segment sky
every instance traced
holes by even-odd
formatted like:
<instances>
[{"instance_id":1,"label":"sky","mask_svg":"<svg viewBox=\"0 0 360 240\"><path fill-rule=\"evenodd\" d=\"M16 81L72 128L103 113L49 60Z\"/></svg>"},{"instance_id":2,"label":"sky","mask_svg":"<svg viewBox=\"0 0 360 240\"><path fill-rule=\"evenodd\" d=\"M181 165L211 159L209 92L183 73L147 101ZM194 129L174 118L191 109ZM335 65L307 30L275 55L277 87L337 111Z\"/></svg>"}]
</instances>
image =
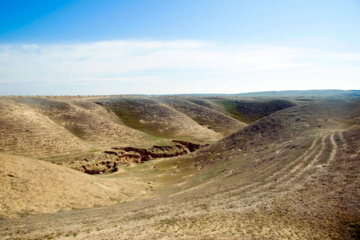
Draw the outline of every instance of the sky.
<instances>
[{"instance_id":1,"label":"sky","mask_svg":"<svg viewBox=\"0 0 360 240\"><path fill-rule=\"evenodd\" d=\"M0 0L0 95L91 95L114 94L173 94L196 93L237 93L257 91L323 89L360 89L360 0L316 0L177 0L60 0L56 1L40 0Z\"/></svg>"}]
</instances>

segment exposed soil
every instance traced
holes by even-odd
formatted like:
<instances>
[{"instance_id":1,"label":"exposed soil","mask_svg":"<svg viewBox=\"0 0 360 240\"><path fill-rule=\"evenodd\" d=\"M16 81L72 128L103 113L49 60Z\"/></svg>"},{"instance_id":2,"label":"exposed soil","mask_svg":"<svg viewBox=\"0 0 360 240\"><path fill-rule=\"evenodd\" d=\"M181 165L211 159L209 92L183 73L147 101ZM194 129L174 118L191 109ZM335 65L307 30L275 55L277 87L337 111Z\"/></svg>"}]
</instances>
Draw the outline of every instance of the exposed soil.
<instances>
[{"instance_id":1,"label":"exposed soil","mask_svg":"<svg viewBox=\"0 0 360 240\"><path fill-rule=\"evenodd\" d=\"M97 153L92 156L79 161L72 161L69 166L74 169L91 175L108 173L117 172L119 169L119 165L123 165L128 166L134 164L142 163L150 160L162 158L170 158L180 156L189 153L193 152L200 149L208 146L208 144L198 144L185 141L173 140L174 146L159 146L155 145L151 148L148 149L132 147L114 147L110 150L106 150L100 153Z\"/></svg>"}]
</instances>

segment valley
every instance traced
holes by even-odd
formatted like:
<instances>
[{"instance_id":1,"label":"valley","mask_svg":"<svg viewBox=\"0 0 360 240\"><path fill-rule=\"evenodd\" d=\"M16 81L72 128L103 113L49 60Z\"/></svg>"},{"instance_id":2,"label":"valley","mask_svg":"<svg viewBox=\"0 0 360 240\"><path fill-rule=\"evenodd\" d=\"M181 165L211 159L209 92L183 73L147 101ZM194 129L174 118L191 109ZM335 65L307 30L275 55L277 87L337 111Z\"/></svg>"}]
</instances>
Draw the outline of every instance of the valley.
<instances>
[{"instance_id":1,"label":"valley","mask_svg":"<svg viewBox=\"0 0 360 240\"><path fill-rule=\"evenodd\" d=\"M112 96L0 97L0 180L0 239L357 239L360 235L360 102L357 96L327 96L323 97L303 96L136 96Z\"/></svg>"}]
</instances>

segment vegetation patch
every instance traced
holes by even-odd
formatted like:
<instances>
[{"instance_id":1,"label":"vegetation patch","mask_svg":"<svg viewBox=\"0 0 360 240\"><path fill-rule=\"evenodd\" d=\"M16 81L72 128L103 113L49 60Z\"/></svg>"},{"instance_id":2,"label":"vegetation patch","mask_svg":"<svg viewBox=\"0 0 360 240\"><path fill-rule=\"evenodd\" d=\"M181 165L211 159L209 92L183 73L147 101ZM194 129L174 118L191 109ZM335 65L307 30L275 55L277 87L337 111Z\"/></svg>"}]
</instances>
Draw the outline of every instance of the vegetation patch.
<instances>
[{"instance_id":1,"label":"vegetation patch","mask_svg":"<svg viewBox=\"0 0 360 240\"><path fill-rule=\"evenodd\" d=\"M133 217L129 219L132 220L136 220L134 221L143 220L148 220L156 216L155 214L140 214Z\"/></svg>"},{"instance_id":2,"label":"vegetation patch","mask_svg":"<svg viewBox=\"0 0 360 240\"><path fill-rule=\"evenodd\" d=\"M351 125L355 125L360 124L360 121L356 120L348 120L347 119L346 124Z\"/></svg>"},{"instance_id":3,"label":"vegetation patch","mask_svg":"<svg viewBox=\"0 0 360 240\"><path fill-rule=\"evenodd\" d=\"M135 100L131 99L118 99L114 100L105 102L105 106L116 114L120 118L123 123L129 127L142 131L155 137L160 137L167 138L175 134L172 129L162 129L159 121L155 121L156 118L161 117L162 112L151 109L150 104L153 104L145 99L139 99ZM153 120L148 120L147 117L148 114L152 114Z\"/></svg>"},{"instance_id":4,"label":"vegetation patch","mask_svg":"<svg viewBox=\"0 0 360 240\"><path fill-rule=\"evenodd\" d=\"M64 127L76 136L81 139L84 139L85 133L86 132L82 129L80 127L71 125L70 127L69 125Z\"/></svg>"},{"instance_id":5,"label":"vegetation patch","mask_svg":"<svg viewBox=\"0 0 360 240\"><path fill-rule=\"evenodd\" d=\"M255 121L274 112L296 105L290 101L282 100L255 101L246 100L227 99L214 99L213 101L224 108L230 116L234 118L246 123L250 123Z\"/></svg>"}]
</instances>

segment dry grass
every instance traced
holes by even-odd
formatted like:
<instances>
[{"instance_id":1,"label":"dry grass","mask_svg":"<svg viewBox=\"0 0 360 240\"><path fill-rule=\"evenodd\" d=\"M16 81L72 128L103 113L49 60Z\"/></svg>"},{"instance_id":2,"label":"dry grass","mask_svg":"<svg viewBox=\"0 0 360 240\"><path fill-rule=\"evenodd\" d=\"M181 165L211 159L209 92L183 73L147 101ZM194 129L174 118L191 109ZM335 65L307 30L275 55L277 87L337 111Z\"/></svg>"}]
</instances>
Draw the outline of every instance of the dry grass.
<instances>
[{"instance_id":1,"label":"dry grass","mask_svg":"<svg viewBox=\"0 0 360 240\"><path fill-rule=\"evenodd\" d=\"M207 107L199 105L187 100L186 98L184 99L173 97L162 97L161 101L171 106L177 110L185 114L190 117L198 123L203 126L213 130L216 132L220 132L224 136L226 136L245 127L246 125L245 123L238 121L234 119L220 111L211 109Z\"/></svg>"},{"instance_id":2,"label":"dry grass","mask_svg":"<svg viewBox=\"0 0 360 240\"><path fill-rule=\"evenodd\" d=\"M124 180L120 183L111 179L101 179L66 168L42 161L33 159L0 154L0 176L1 180L0 193L1 204L0 211L0 218L25 216L42 213L50 213L62 210L69 210L79 208L85 208L108 205L124 201L128 201L134 198L134 196L139 196L146 186L145 183L138 182L135 180Z\"/></svg>"},{"instance_id":3,"label":"dry grass","mask_svg":"<svg viewBox=\"0 0 360 240\"><path fill-rule=\"evenodd\" d=\"M72 178L76 181L66 183L73 192L77 181L84 181L83 191L107 184L112 187L106 191L117 191L118 195L131 194L127 199L137 198L137 200L105 207L61 212L24 218L0 220L0 238L7 239L19 238L24 239L54 238L59 239L247 239L355 239L359 236L360 208L360 126L346 123L359 117L359 102L329 101L323 100L301 105L274 113L215 143L206 148L182 157L149 161L143 164L132 167L122 167L119 172L95 178L60 167L55 167L62 177ZM23 181L19 186L32 185L26 171L21 168L23 162L30 159L18 159L6 169L11 175L10 169L21 169ZM26 166L30 169L40 163L45 165L41 168L50 170L56 166L32 159ZM3 191L13 192L16 200L22 203L21 196L14 186L4 184L10 188ZM41 175L35 170L31 173L39 177L37 181L42 182L43 177L52 183L51 175ZM109 193L88 190L93 194L99 193L99 199L108 204L102 193L108 197ZM47 199L38 206L52 205L52 199ZM37 206L33 201L28 206ZM87 179L92 179L91 185ZM42 196L36 199L46 199ZM54 191L55 197L58 191Z\"/></svg>"},{"instance_id":4,"label":"dry grass","mask_svg":"<svg viewBox=\"0 0 360 240\"><path fill-rule=\"evenodd\" d=\"M0 123L1 127L0 132L1 136L0 141L0 148L3 152L19 154L31 156L39 156L54 153L58 154L64 152L69 152L82 150L88 147L81 140L62 127L58 125L51 120L27 105L7 99L0 101Z\"/></svg>"},{"instance_id":5,"label":"dry grass","mask_svg":"<svg viewBox=\"0 0 360 240\"><path fill-rule=\"evenodd\" d=\"M174 138L200 142L213 142L221 138L221 134L218 133L199 124L187 115L181 112L177 111L173 108L161 102L154 98L137 97L126 97L105 99L103 104L120 117L119 118L128 126L145 132L155 136L167 138Z\"/></svg>"}]
</instances>

